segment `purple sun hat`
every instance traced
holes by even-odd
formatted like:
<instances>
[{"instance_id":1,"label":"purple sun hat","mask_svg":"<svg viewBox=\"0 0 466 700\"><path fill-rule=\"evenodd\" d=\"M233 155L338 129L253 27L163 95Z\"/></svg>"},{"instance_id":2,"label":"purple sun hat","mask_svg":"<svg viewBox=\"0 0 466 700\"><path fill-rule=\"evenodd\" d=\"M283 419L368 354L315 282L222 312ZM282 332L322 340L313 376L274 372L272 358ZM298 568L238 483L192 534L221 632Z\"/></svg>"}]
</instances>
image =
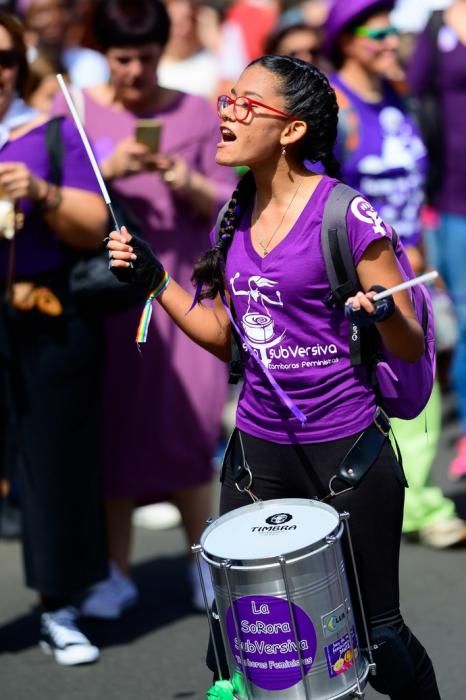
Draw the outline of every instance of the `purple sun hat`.
<instances>
[{"instance_id":1,"label":"purple sun hat","mask_svg":"<svg viewBox=\"0 0 466 700\"><path fill-rule=\"evenodd\" d=\"M394 9L397 0L335 0L332 4L324 27L325 35L322 49L325 54L331 59L334 53L338 39L346 28L359 16L383 8Z\"/></svg>"}]
</instances>

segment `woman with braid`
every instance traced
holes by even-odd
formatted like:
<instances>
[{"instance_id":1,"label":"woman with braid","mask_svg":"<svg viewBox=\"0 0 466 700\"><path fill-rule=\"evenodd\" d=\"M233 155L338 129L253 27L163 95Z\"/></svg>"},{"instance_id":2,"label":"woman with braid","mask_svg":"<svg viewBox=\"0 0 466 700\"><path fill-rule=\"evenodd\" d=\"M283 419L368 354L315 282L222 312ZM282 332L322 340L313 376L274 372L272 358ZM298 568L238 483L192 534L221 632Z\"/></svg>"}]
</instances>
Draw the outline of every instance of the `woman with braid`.
<instances>
[{"instance_id":1,"label":"woman with braid","mask_svg":"<svg viewBox=\"0 0 466 700\"><path fill-rule=\"evenodd\" d=\"M232 324L238 329L244 349L244 383L238 404L236 427L223 469L220 514L252 502L249 494L236 488L238 460L228 460L228 454L243 452L252 473L251 491L258 499L297 498L322 499L329 495L329 479L358 438L373 430L377 404L369 380L350 365L346 318L360 325L374 324L386 348L397 357L414 363L424 352L423 334L407 294L403 291L383 305L373 302L373 285L389 288L402 280L390 242L391 230L362 196L355 199L347 212L348 238L362 290L347 300L345 310L327 307L324 302L330 291L319 238L325 202L337 182L338 165L332 155L337 131L338 109L335 94L324 75L310 64L292 57L264 56L248 65L229 95L218 98L221 136L215 161L226 166L249 165L249 170L236 188L218 233L212 233L212 247L197 264L192 278L198 290L194 301L169 275L149 247L125 230L110 233L111 270L121 279L144 287L180 328L198 344L224 361L229 361ZM405 479L388 439L384 439L371 467L356 487L330 499L331 506L350 513L352 534L364 602L378 674L369 680L378 691L396 700L432 700L440 698L432 665L427 653L405 624L399 608L398 565ZM328 174L319 176L311 167L321 161Z\"/></svg>"}]
</instances>

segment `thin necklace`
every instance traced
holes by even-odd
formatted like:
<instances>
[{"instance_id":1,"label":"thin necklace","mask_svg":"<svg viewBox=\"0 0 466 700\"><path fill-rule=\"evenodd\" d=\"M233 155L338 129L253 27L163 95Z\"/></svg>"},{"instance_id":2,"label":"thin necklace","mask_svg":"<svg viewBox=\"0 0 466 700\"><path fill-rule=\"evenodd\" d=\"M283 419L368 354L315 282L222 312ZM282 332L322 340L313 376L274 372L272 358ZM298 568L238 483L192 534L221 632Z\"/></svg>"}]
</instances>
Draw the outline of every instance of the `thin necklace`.
<instances>
[{"instance_id":1,"label":"thin necklace","mask_svg":"<svg viewBox=\"0 0 466 700\"><path fill-rule=\"evenodd\" d=\"M259 244L262 249L264 257L270 253L269 247L271 243L281 227L288 212L295 199L302 184L304 180L301 180L290 201L278 225L270 238L266 244L263 240L259 240Z\"/></svg>"}]
</instances>

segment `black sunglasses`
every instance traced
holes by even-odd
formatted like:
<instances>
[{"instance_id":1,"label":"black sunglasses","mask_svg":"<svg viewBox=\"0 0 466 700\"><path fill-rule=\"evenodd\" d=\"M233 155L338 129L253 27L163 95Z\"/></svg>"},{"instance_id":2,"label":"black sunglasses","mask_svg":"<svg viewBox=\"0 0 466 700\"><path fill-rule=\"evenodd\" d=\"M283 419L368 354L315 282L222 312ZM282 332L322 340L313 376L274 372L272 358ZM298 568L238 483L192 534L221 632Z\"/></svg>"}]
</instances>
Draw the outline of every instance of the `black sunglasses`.
<instances>
[{"instance_id":1,"label":"black sunglasses","mask_svg":"<svg viewBox=\"0 0 466 700\"><path fill-rule=\"evenodd\" d=\"M3 68L12 68L19 64L19 56L16 50L12 49L6 50L0 50L0 66Z\"/></svg>"}]
</instances>

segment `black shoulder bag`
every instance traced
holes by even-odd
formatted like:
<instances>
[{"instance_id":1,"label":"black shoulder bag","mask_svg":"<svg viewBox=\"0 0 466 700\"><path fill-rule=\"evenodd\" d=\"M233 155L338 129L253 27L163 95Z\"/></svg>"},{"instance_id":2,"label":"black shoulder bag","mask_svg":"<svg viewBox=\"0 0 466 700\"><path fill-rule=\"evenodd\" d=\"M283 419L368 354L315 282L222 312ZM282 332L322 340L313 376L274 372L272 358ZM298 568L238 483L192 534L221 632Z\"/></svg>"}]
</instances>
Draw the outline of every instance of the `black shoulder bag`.
<instances>
[{"instance_id":1,"label":"black shoulder bag","mask_svg":"<svg viewBox=\"0 0 466 700\"><path fill-rule=\"evenodd\" d=\"M90 312L102 315L107 315L125 310L145 301L145 294L135 287L121 282L109 270L109 262L107 250L103 245L98 251L86 254L70 250L70 266L69 287L78 304ZM49 158L50 170L50 180L53 184L60 185L62 180L63 151L64 147L60 127L61 117L50 119L47 125L46 134L46 144ZM131 233L139 237L143 237L141 222L123 204L121 197L114 192L109 190L115 217L118 222L125 225ZM109 217L108 230L114 228L113 220Z\"/></svg>"}]
</instances>

